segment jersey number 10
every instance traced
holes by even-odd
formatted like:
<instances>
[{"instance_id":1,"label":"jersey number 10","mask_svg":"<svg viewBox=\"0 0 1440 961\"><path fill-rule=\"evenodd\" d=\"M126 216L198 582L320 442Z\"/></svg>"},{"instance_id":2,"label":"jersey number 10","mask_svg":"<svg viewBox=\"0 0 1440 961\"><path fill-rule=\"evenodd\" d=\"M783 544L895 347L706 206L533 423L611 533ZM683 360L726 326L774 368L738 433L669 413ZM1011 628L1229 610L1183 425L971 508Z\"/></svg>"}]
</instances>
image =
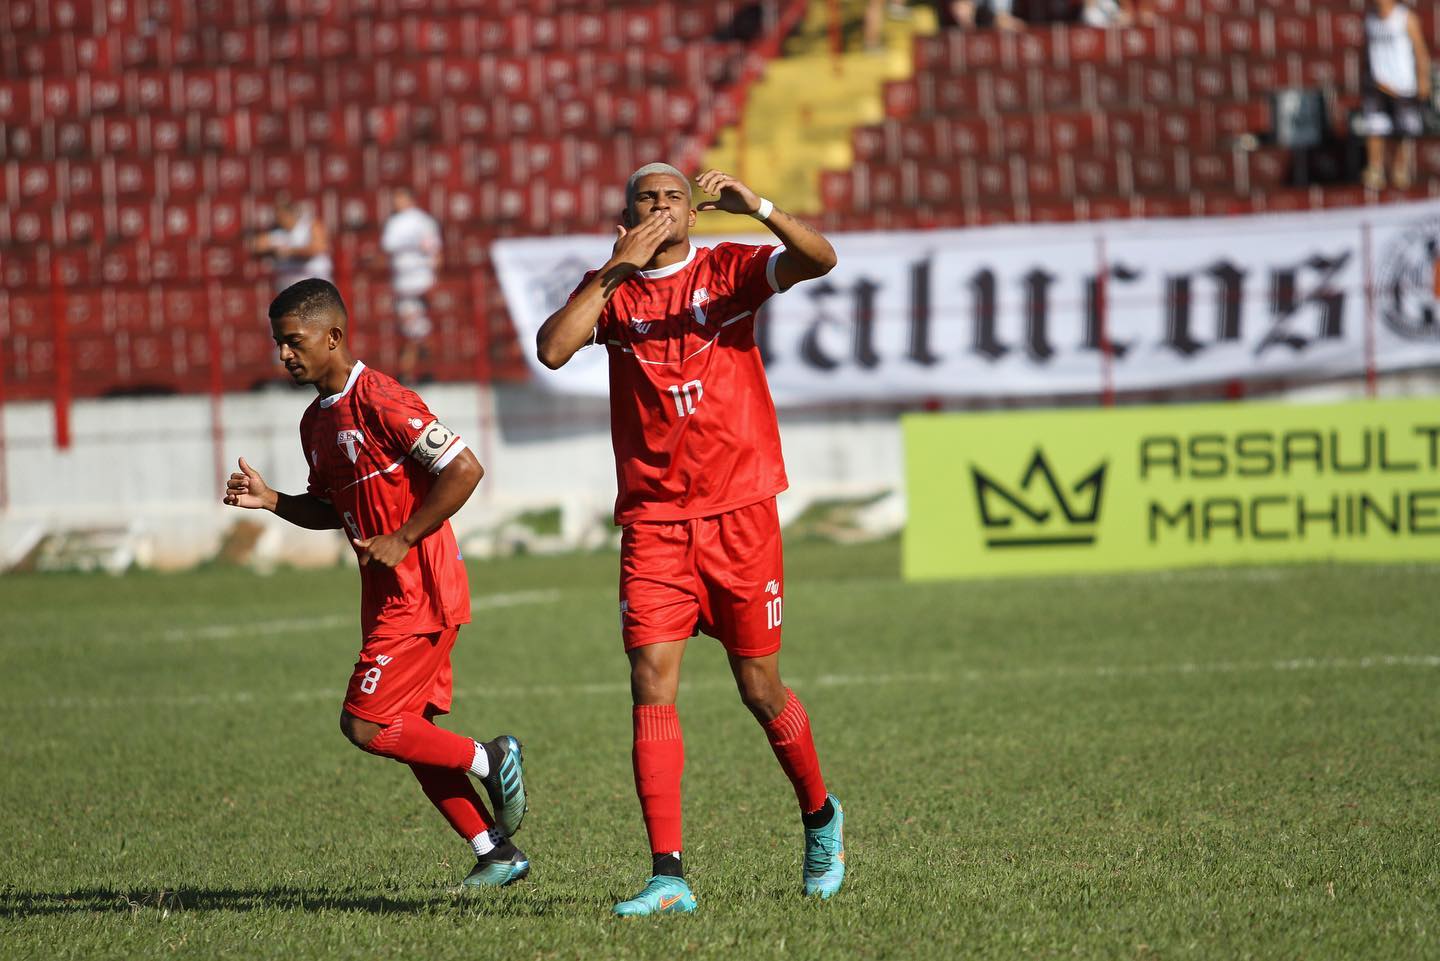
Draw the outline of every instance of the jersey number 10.
<instances>
[{"instance_id":1,"label":"jersey number 10","mask_svg":"<svg viewBox=\"0 0 1440 961\"><path fill-rule=\"evenodd\" d=\"M672 396L678 415L683 417L694 413L696 406L703 395L702 383L698 380L693 380L681 385L672 385L668 389Z\"/></svg>"}]
</instances>

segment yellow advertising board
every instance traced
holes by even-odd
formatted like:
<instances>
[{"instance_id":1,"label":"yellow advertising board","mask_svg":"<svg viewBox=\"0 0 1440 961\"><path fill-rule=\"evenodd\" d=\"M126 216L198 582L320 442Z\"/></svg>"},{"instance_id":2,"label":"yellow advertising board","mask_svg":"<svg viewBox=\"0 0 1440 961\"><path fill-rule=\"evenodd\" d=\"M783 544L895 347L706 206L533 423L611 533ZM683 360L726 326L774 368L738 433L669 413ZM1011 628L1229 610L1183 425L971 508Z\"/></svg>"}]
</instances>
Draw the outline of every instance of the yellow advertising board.
<instances>
[{"instance_id":1,"label":"yellow advertising board","mask_svg":"<svg viewBox=\"0 0 1440 961\"><path fill-rule=\"evenodd\" d=\"M1440 399L1361 401L1330 405L1252 403L1024 413L909 415L904 419L908 512L903 551L904 574L913 579L1130 570L1205 565L1334 559L1361 561L1440 560L1440 403Z\"/></svg>"}]
</instances>

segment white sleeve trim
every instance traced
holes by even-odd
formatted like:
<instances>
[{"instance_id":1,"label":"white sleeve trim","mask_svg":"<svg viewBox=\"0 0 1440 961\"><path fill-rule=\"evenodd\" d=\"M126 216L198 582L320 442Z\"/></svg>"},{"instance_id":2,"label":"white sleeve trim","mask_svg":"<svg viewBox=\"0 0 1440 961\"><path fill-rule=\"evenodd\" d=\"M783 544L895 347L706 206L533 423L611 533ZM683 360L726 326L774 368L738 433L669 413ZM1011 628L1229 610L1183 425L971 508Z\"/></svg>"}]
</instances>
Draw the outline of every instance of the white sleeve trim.
<instances>
[{"instance_id":1,"label":"white sleeve trim","mask_svg":"<svg viewBox=\"0 0 1440 961\"><path fill-rule=\"evenodd\" d=\"M766 277L769 284L773 291L777 293L783 292L779 285L776 273L776 269L778 258L786 249L784 245L779 245L771 254L768 259L766 267Z\"/></svg>"},{"instance_id":2,"label":"white sleeve trim","mask_svg":"<svg viewBox=\"0 0 1440 961\"><path fill-rule=\"evenodd\" d=\"M436 461L435 465L430 471L437 474L450 464L459 453L465 450L467 446L463 440L456 437L453 443L447 451Z\"/></svg>"}]
</instances>

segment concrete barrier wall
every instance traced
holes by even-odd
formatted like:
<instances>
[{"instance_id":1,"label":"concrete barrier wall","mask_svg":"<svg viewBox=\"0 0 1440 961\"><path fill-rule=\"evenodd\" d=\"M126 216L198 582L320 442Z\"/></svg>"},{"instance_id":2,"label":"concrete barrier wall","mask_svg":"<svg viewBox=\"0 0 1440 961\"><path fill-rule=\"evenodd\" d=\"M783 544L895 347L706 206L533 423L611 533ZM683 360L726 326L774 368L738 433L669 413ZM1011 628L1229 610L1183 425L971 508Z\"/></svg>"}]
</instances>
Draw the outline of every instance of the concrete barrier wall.
<instances>
[{"instance_id":1,"label":"concrete barrier wall","mask_svg":"<svg viewBox=\"0 0 1440 961\"><path fill-rule=\"evenodd\" d=\"M210 559L237 522L254 521L265 527L257 553L261 559L307 564L335 562L347 548L341 535L298 530L270 515L222 506L208 397L166 397L82 401L71 410L73 445L63 452L55 447L53 410L45 403L12 403L3 408L6 503L0 518L0 570L11 565L46 532L87 528L122 528L131 531L138 563L162 568L182 567ZM559 510L560 532L531 538L547 545L596 546L614 538L608 519L616 490L606 401L558 396L527 385L491 387L445 384L420 389L430 409L464 436L488 471L476 494L453 522L468 554L505 550L508 541L526 535L512 520L526 511ZM901 487L901 439L893 416L879 412L782 414L781 427L792 490L782 498L782 517L791 517L813 498L860 496ZM220 401L221 455L225 474L242 454L277 490L300 492L307 476L298 434L299 417L315 395L307 389L278 388L267 392L227 395Z\"/></svg>"}]
</instances>

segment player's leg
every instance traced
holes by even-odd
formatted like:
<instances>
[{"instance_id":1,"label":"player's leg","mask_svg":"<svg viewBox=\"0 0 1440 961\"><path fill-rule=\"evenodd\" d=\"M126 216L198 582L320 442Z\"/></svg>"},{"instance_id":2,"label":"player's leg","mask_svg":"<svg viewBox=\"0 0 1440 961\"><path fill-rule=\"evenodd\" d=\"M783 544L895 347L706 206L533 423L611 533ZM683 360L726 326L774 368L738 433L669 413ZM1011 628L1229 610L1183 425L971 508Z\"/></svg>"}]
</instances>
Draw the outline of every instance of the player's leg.
<instances>
[{"instance_id":1,"label":"player's leg","mask_svg":"<svg viewBox=\"0 0 1440 961\"><path fill-rule=\"evenodd\" d=\"M633 748L632 757L635 784L651 850L651 875L641 892L615 905L614 912L622 917L694 911L697 901L684 878L681 785L684 763L683 739L675 702L686 639L638 646L629 652L631 667Z\"/></svg>"},{"instance_id":2,"label":"player's leg","mask_svg":"<svg viewBox=\"0 0 1440 961\"><path fill-rule=\"evenodd\" d=\"M684 764L683 739L676 704L681 663L687 639L693 633L699 615L691 575L689 524L640 524L627 526L622 539L620 590L623 634L629 662L632 697L632 758L634 779L652 855L651 876L642 892L614 906L616 915L629 916L692 911L697 903L683 877L681 783Z\"/></svg>"},{"instance_id":3,"label":"player's leg","mask_svg":"<svg viewBox=\"0 0 1440 961\"><path fill-rule=\"evenodd\" d=\"M779 668L783 613L783 545L774 499L728 513L710 523L699 547L700 573L719 638L725 646L741 699L760 723L776 757L795 790L805 832L804 885L806 893L828 897L839 889L844 876L843 817L838 801L827 793L807 711L781 678Z\"/></svg>"},{"instance_id":4,"label":"player's leg","mask_svg":"<svg viewBox=\"0 0 1440 961\"><path fill-rule=\"evenodd\" d=\"M433 329L425 299L421 296L396 293L395 306L402 343L398 364L399 378L403 384L412 385L416 382L424 342Z\"/></svg>"},{"instance_id":5,"label":"player's leg","mask_svg":"<svg viewBox=\"0 0 1440 961\"><path fill-rule=\"evenodd\" d=\"M1418 101L1412 98L1396 99L1394 120L1398 139L1392 160L1391 183L1396 189L1407 190L1412 185L1416 150L1415 138L1423 135L1423 120Z\"/></svg>"},{"instance_id":6,"label":"player's leg","mask_svg":"<svg viewBox=\"0 0 1440 961\"><path fill-rule=\"evenodd\" d=\"M802 878L805 894L828 898L840 889L844 878L843 810L837 798L827 793L807 711L794 692L784 685L778 669L779 652L757 657L730 655L730 664L743 702L760 722L775 755L796 792L805 838Z\"/></svg>"},{"instance_id":7,"label":"player's leg","mask_svg":"<svg viewBox=\"0 0 1440 961\"><path fill-rule=\"evenodd\" d=\"M517 880L528 872L528 861L508 840L523 816L525 802L518 741L507 734L482 743L439 727L433 719L450 708L452 683L449 656L459 628L432 635L370 639L353 674L340 722L343 734L363 750L408 764L427 796L456 831L470 843L480 862L466 883L493 885ZM467 775L477 777L490 795L500 822L495 828Z\"/></svg>"},{"instance_id":8,"label":"player's leg","mask_svg":"<svg viewBox=\"0 0 1440 961\"><path fill-rule=\"evenodd\" d=\"M1384 96L1377 91L1368 91L1362 101L1362 122L1366 135L1366 164L1362 177L1363 184L1367 189L1380 190L1386 187L1385 152L1385 140L1393 132L1393 124Z\"/></svg>"}]
</instances>

